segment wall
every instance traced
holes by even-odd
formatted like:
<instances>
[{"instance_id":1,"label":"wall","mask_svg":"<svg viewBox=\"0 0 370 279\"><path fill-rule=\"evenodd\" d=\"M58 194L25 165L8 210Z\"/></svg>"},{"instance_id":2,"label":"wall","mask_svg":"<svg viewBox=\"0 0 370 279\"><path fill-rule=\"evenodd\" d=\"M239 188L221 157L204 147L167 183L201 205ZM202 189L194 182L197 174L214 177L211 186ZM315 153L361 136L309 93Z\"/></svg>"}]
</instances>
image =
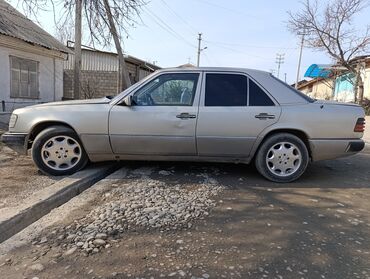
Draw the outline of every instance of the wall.
<instances>
[{"instance_id":1,"label":"wall","mask_svg":"<svg viewBox=\"0 0 370 279\"><path fill-rule=\"evenodd\" d=\"M322 81L324 80L319 80L304 86L299 89L301 91L311 97L316 99L320 99L327 100L332 98L333 93L332 84L332 80Z\"/></svg>"},{"instance_id":2,"label":"wall","mask_svg":"<svg viewBox=\"0 0 370 279\"><path fill-rule=\"evenodd\" d=\"M5 101L5 108L6 112L10 112L16 108L39 103L55 101L56 100L61 100L63 95L63 63L61 59L45 56L24 51L11 49L6 47L0 46L0 101ZM9 57L10 55L20 57L20 58L31 59L39 62L39 99L14 98L10 98L10 62ZM54 88L54 61L55 63L55 91ZM2 109L0 106L0 110L2 113Z\"/></svg>"},{"instance_id":3,"label":"wall","mask_svg":"<svg viewBox=\"0 0 370 279\"><path fill-rule=\"evenodd\" d=\"M81 78L80 76L81 84L81 98L85 98L87 99L94 98L103 97L107 95L117 95L117 87L118 77L117 72L95 71L81 71ZM63 78L64 82L64 99L73 99L73 81L74 75L73 70L64 70L64 74Z\"/></svg>"},{"instance_id":4,"label":"wall","mask_svg":"<svg viewBox=\"0 0 370 279\"><path fill-rule=\"evenodd\" d=\"M332 80L326 81L327 82L321 81L310 83L308 83L312 85L304 85L299 88L299 90L311 97L318 99L333 99L339 101L349 102L353 102L354 98L353 93L353 85L347 81L342 78L344 77L338 77L336 80L334 97L332 89L328 84L332 85ZM362 72L362 76L364 83L364 98L370 99L370 65L368 65L365 71Z\"/></svg>"},{"instance_id":5,"label":"wall","mask_svg":"<svg viewBox=\"0 0 370 279\"><path fill-rule=\"evenodd\" d=\"M343 102L353 102L355 101L354 94L354 86L356 78L355 74L350 73L349 74L345 74L340 76L341 77L336 78L335 89L335 93L334 100L340 101Z\"/></svg>"},{"instance_id":6,"label":"wall","mask_svg":"<svg viewBox=\"0 0 370 279\"><path fill-rule=\"evenodd\" d=\"M117 71L108 71L104 70L82 70L80 80L81 78L81 98L86 99L102 97L109 95L114 96L118 94L118 75ZM73 82L74 76L72 69L64 69L63 79L64 83L64 88L63 99L73 99ZM135 65L131 63L126 63L128 68L129 73L132 84L136 83L136 82L150 74L150 72L140 69Z\"/></svg>"},{"instance_id":7,"label":"wall","mask_svg":"<svg viewBox=\"0 0 370 279\"><path fill-rule=\"evenodd\" d=\"M364 72L362 78L363 76L364 84L364 98L366 98L370 100L370 65L367 66L369 66Z\"/></svg>"},{"instance_id":8,"label":"wall","mask_svg":"<svg viewBox=\"0 0 370 279\"><path fill-rule=\"evenodd\" d=\"M90 89L95 88L94 92L81 93L81 98L85 98L100 97L108 95L118 95L118 72L119 66L117 54L109 52L82 49L81 60L81 81L82 91L87 88ZM132 84L137 82L153 72L154 70L159 69L156 65L148 64L146 62L128 55L125 59ZM74 56L72 53L63 64L64 70L64 98L69 99L73 98L73 80Z\"/></svg>"}]
</instances>

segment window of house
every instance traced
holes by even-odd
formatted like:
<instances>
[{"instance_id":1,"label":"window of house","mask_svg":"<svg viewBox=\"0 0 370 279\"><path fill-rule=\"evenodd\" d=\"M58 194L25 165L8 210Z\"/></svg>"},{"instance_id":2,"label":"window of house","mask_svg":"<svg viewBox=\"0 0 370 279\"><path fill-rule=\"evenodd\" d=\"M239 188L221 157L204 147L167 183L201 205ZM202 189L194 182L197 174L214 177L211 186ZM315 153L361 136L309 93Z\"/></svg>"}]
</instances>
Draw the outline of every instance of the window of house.
<instances>
[{"instance_id":1,"label":"window of house","mask_svg":"<svg viewBox=\"0 0 370 279\"><path fill-rule=\"evenodd\" d=\"M180 74L164 74L156 78L141 88L134 94L133 99L134 105L143 106L192 106L196 91L199 74L197 73L182 73Z\"/></svg>"},{"instance_id":2,"label":"window of house","mask_svg":"<svg viewBox=\"0 0 370 279\"><path fill-rule=\"evenodd\" d=\"M270 98L255 82L250 79L249 80L249 106L274 106L274 104L272 100Z\"/></svg>"},{"instance_id":3,"label":"window of house","mask_svg":"<svg viewBox=\"0 0 370 279\"><path fill-rule=\"evenodd\" d=\"M247 106L247 77L243 75L233 74L207 74L206 77L205 102L205 106Z\"/></svg>"},{"instance_id":4,"label":"window of house","mask_svg":"<svg viewBox=\"0 0 370 279\"><path fill-rule=\"evenodd\" d=\"M10 56L11 89L10 96L12 98L35 98L33 99L39 98L39 93L38 70L38 62L36 61L21 58Z\"/></svg>"}]
</instances>

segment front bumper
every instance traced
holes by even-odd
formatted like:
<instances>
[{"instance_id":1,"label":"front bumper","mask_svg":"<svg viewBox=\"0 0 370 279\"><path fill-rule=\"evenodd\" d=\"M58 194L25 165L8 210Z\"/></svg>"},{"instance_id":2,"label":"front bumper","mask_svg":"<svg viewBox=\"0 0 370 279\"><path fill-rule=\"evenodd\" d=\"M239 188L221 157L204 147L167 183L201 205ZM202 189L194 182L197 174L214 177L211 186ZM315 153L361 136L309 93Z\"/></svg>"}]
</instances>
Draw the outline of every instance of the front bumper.
<instances>
[{"instance_id":1,"label":"front bumper","mask_svg":"<svg viewBox=\"0 0 370 279\"><path fill-rule=\"evenodd\" d=\"M315 161L333 159L353 155L363 150L365 146L365 142L361 139L312 139L314 140L309 140L311 151L312 160Z\"/></svg>"},{"instance_id":2,"label":"front bumper","mask_svg":"<svg viewBox=\"0 0 370 279\"><path fill-rule=\"evenodd\" d=\"M28 153L27 152L27 134L23 133L14 133L6 132L8 133L4 133L1 137L1 142L2 142L12 149L19 153L24 154Z\"/></svg>"}]
</instances>

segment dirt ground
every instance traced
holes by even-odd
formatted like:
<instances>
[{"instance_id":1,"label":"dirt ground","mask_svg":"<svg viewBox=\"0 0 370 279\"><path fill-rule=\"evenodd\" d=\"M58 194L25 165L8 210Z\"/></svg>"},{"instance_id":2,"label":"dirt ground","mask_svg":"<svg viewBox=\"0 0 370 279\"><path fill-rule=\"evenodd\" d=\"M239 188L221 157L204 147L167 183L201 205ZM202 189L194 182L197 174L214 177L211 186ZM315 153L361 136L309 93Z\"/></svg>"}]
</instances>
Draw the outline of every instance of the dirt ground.
<instances>
[{"instance_id":1,"label":"dirt ground","mask_svg":"<svg viewBox=\"0 0 370 279\"><path fill-rule=\"evenodd\" d=\"M181 183L184 188L198 182L200 176L205 172L226 188L215 199L217 205L211 211L210 215L196 221L193 227L162 232L157 229L131 229L111 241L111 246L98 253L87 256L77 251L67 257L56 242L58 228L65 227L84 216L101 203L101 196L109 192L114 184L107 179L103 188L92 196L89 190L76 197L81 203L71 200L72 207L66 203L63 210L69 214L62 215L58 210L47 217L53 219L57 216L62 216L51 225L42 229L42 233L34 238L38 241L47 235L47 242L39 245L31 240L0 258L0 270L1 278L198 278L342 278L370 278L370 148L353 157L311 164L301 180L290 184L276 184L264 180L252 166L219 164L167 163L131 163L125 166L128 170L144 166L154 168L149 178L167 182L168 186ZM170 170L174 175L160 175L159 170ZM128 176L121 176L121 181L127 183Z\"/></svg>"},{"instance_id":2,"label":"dirt ground","mask_svg":"<svg viewBox=\"0 0 370 279\"><path fill-rule=\"evenodd\" d=\"M42 174L33 163L31 157L18 154L1 143L0 144L0 213L2 208L15 206L22 202L21 201L35 192L54 183L63 177L50 177Z\"/></svg>"}]
</instances>

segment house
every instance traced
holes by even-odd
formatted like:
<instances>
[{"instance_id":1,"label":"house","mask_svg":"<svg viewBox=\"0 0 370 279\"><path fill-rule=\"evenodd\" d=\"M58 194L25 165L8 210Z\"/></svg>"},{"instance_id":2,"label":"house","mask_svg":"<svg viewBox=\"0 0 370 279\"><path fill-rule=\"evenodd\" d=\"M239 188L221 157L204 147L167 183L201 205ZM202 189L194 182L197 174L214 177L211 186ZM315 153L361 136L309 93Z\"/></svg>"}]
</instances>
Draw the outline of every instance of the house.
<instances>
[{"instance_id":1,"label":"house","mask_svg":"<svg viewBox=\"0 0 370 279\"><path fill-rule=\"evenodd\" d=\"M119 87L119 67L118 56L116 53L98 50L87 47L83 47L81 53L81 75L80 79L81 87L81 98L95 98L110 95L116 95L120 92ZM161 68L156 65L145 61L130 55L126 55L125 60L129 73L132 84L137 82L153 72ZM74 99L73 90L74 85L73 81L74 61L74 55L70 54L68 60L63 63L64 70L63 77L64 88L63 99ZM74 50L71 46L70 50Z\"/></svg>"},{"instance_id":2,"label":"house","mask_svg":"<svg viewBox=\"0 0 370 279\"><path fill-rule=\"evenodd\" d=\"M4 0L0 0L0 100L1 104L0 111L0 124L7 123L9 116L14 109L25 106L40 103L48 102L62 99L63 93L63 61L67 59L68 55L71 51L57 40L6 2Z\"/></svg>"},{"instance_id":3,"label":"house","mask_svg":"<svg viewBox=\"0 0 370 279\"><path fill-rule=\"evenodd\" d=\"M190 63L186 63L186 64L179 65L178 68L192 68L196 67L196 66Z\"/></svg>"},{"instance_id":4,"label":"house","mask_svg":"<svg viewBox=\"0 0 370 279\"><path fill-rule=\"evenodd\" d=\"M333 80L328 78L327 79L321 78L316 78L309 80L305 80L304 82L298 83L298 90L313 98L318 99L328 100L333 99Z\"/></svg>"},{"instance_id":5,"label":"house","mask_svg":"<svg viewBox=\"0 0 370 279\"><path fill-rule=\"evenodd\" d=\"M334 65L328 65L312 64L307 70L304 77L310 77L310 80L303 81L298 83L298 89L309 96L318 99L334 100L348 102L355 102L355 93L356 75L348 72L345 68ZM353 59L351 63L357 64L360 69L360 73L364 84L364 98L370 99L370 56L361 56Z\"/></svg>"}]
</instances>

